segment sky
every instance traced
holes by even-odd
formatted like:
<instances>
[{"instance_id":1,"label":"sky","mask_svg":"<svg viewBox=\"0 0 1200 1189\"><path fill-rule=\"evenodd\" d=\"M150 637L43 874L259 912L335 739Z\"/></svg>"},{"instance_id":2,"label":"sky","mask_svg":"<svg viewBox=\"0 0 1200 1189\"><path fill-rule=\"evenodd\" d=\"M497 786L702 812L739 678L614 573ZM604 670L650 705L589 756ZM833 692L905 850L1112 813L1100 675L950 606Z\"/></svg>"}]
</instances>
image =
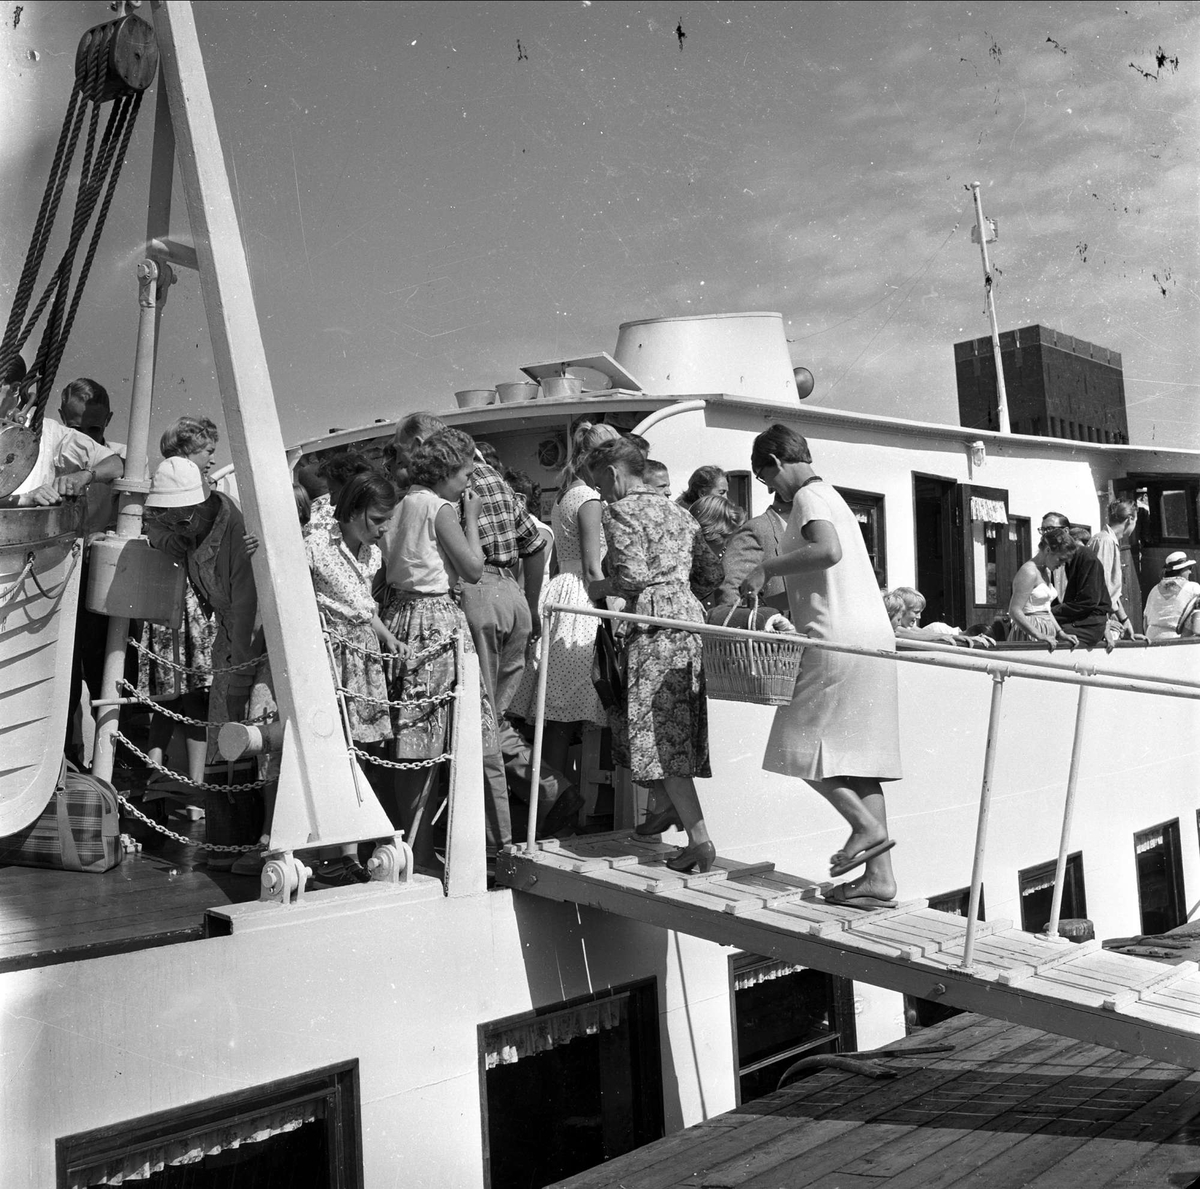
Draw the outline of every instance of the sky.
<instances>
[{"instance_id":1,"label":"sky","mask_svg":"<svg viewBox=\"0 0 1200 1189\"><path fill-rule=\"evenodd\" d=\"M1001 234L991 249L1000 329L1039 323L1122 352L1133 442L1200 448L1198 333L1200 6L1183 3L606 3L264 3L207 0L194 9L286 442L422 408L451 407L455 390L519 378L521 364L614 349L619 322L648 317L747 310L781 311L794 361L815 373L812 404L956 424L953 342L988 334L981 261L971 237L973 180ZM85 29L112 18L105 2L6 3L0 11L0 293L12 297L72 83L75 46ZM153 119L148 97L58 381L89 374L110 387L118 426L128 413ZM179 413L220 413L198 281L183 273L163 316L152 440ZM191 238L178 182L172 236Z\"/></svg>"}]
</instances>

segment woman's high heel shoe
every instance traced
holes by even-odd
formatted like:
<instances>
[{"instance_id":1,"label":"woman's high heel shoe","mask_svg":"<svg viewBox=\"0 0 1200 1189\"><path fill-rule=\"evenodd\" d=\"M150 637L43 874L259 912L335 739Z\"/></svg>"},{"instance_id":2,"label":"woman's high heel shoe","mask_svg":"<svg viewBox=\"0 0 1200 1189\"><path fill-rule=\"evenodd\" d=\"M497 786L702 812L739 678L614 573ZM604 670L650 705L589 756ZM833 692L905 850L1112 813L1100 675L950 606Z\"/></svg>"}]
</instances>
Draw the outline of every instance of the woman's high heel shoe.
<instances>
[{"instance_id":1,"label":"woman's high heel shoe","mask_svg":"<svg viewBox=\"0 0 1200 1189\"><path fill-rule=\"evenodd\" d=\"M676 855L667 860L666 866L673 871L685 873L695 870L702 873L710 870L714 864L717 854L714 844L709 841L689 846L678 851Z\"/></svg>"},{"instance_id":2,"label":"woman's high heel shoe","mask_svg":"<svg viewBox=\"0 0 1200 1189\"><path fill-rule=\"evenodd\" d=\"M634 828L634 834L642 837L659 835L669 828L683 829L682 822L674 806L670 806L665 810L649 818Z\"/></svg>"}]
</instances>

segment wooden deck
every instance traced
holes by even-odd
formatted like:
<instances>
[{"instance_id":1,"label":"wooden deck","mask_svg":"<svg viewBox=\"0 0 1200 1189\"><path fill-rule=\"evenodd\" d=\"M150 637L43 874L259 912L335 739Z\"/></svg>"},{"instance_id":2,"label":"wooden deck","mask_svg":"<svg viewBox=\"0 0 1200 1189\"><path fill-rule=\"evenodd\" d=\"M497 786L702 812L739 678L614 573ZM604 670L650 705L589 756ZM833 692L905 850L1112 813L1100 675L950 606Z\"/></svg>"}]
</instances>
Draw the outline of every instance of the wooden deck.
<instances>
[{"instance_id":1,"label":"wooden deck","mask_svg":"<svg viewBox=\"0 0 1200 1189\"><path fill-rule=\"evenodd\" d=\"M205 935L205 910L258 898L258 879L208 871L199 860L199 852L167 840L160 846L150 840L143 851L125 857L119 865L102 875L0 865L0 973L199 939ZM171 829L198 837L203 827L172 817Z\"/></svg>"},{"instance_id":2,"label":"wooden deck","mask_svg":"<svg viewBox=\"0 0 1200 1189\"><path fill-rule=\"evenodd\" d=\"M1004 920L980 924L972 972L960 970L966 922L960 917L929 909L925 901L902 902L897 908L870 912L823 902L818 882L774 871L771 863L746 864L719 859L716 868L702 875L677 875L663 865L672 848L625 833L542 843L532 855L516 849L500 857L496 882L534 895L577 903L838 975L1092 1043L1200 1069L1200 976L1194 961L1168 965L1102 949L1097 941L1079 945L1023 933Z\"/></svg>"},{"instance_id":3,"label":"wooden deck","mask_svg":"<svg viewBox=\"0 0 1200 1189\"><path fill-rule=\"evenodd\" d=\"M786 1088L561 1182L562 1189L621 1186L625 1189L869 1189L1162 1189L1196 1185L1200 1172L1200 1075L1175 1066L968 1014L924 1030L882 1050L895 1055L877 1063L899 1075L887 1080L833 1070L820 1071ZM937 1044L954 1046L949 1054L904 1056L907 1050Z\"/></svg>"}]
</instances>

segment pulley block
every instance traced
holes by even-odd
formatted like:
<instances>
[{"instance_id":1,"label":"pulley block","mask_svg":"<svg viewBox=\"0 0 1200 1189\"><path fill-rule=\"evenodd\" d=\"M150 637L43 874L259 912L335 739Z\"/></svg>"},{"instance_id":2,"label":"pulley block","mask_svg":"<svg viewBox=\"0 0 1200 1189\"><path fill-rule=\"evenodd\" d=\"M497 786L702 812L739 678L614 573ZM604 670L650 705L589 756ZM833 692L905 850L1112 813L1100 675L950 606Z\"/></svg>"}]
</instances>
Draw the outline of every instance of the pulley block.
<instances>
[{"instance_id":1,"label":"pulley block","mask_svg":"<svg viewBox=\"0 0 1200 1189\"><path fill-rule=\"evenodd\" d=\"M85 99L97 103L103 103L120 96L145 91L154 80L158 64L158 48L151 25L135 15L129 14L115 20L99 25L85 32L78 46L76 58L76 81ZM93 63L98 60L102 63L98 78L93 72ZM90 83L96 77L97 84Z\"/></svg>"}]
</instances>

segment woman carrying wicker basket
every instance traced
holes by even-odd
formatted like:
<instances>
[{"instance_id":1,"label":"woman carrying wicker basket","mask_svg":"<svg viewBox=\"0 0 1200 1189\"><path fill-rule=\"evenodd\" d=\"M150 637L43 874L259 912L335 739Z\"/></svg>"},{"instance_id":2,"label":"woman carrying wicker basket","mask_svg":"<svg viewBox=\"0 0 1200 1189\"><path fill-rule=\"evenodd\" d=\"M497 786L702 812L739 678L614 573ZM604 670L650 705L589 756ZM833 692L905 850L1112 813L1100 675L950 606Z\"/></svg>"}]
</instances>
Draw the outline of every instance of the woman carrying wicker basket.
<instances>
[{"instance_id":1,"label":"woman carrying wicker basket","mask_svg":"<svg viewBox=\"0 0 1200 1189\"><path fill-rule=\"evenodd\" d=\"M862 878L835 886L825 898L864 909L891 905L896 892L881 782L900 778L897 677L893 663L810 647L804 653L791 704L777 709L763 762L765 770L801 777L822 795L848 822L852 831L843 848L830 858L834 878L865 865ZM781 499L795 501L778 555L755 567L740 585L744 593L757 593L771 576L785 578L793 622L802 636L894 651L894 637L855 516L835 489L815 474L806 440L787 426L776 423L754 440L751 461L753 474Z\"/></svg>"},{"instance_id":2,"label":"woman carrying wicker basket","mask_svg":"<svg viewBox=\"0 0 1200 1189\"><path fill-rule=\"evenodd\" d=\"M614 758L619 765L629 767L635 782L666 792L672 808L660 815L659 829L673 822L687 831L689 844L667 862L676 871L708 870L717 856L705 824L694 778L710 776L701 639L691 632L634 624L626 638L627 705L612 715ZM634 444L621 439L603 443L590 452L584 464L607 504L603 512L609 577L589 583L588 592L595 602L612 595L627 599L626 610L641 615L703 623L705 613L688 586L693 576L712 583L720 579L720 566L702 539L697 521L675 504L644 488L645 457Z\"/></svg>"}]
</instances>

